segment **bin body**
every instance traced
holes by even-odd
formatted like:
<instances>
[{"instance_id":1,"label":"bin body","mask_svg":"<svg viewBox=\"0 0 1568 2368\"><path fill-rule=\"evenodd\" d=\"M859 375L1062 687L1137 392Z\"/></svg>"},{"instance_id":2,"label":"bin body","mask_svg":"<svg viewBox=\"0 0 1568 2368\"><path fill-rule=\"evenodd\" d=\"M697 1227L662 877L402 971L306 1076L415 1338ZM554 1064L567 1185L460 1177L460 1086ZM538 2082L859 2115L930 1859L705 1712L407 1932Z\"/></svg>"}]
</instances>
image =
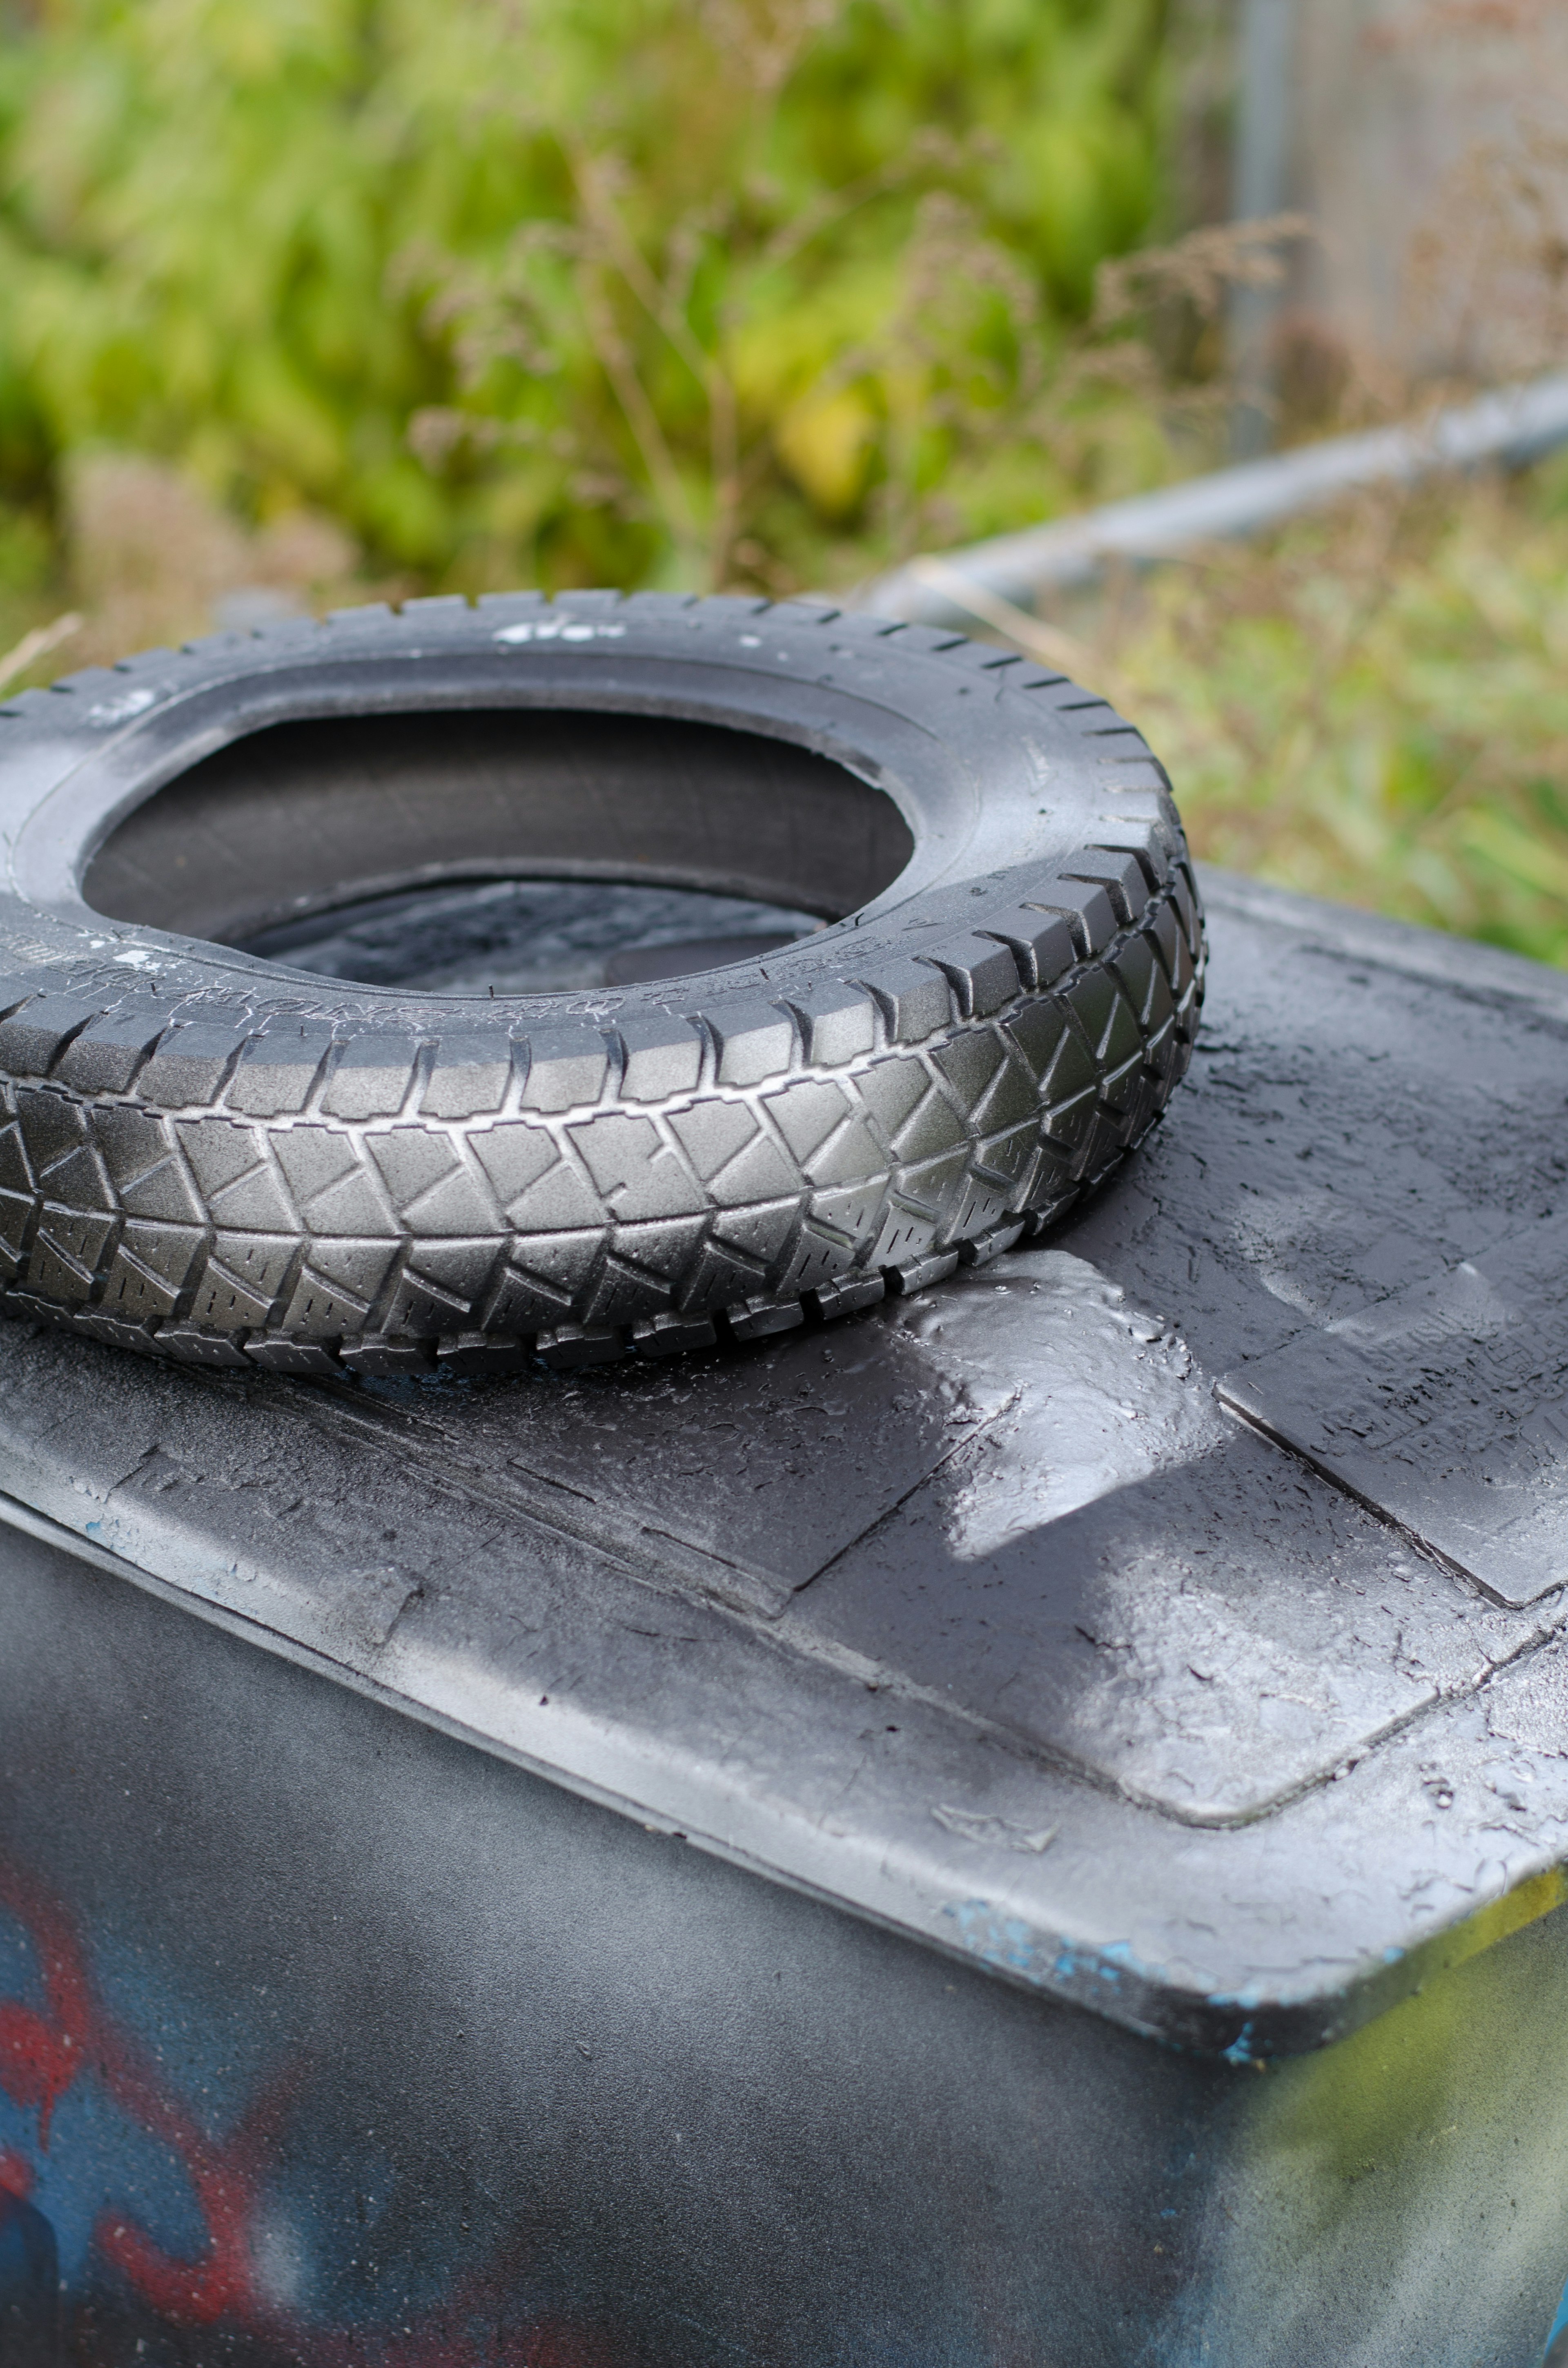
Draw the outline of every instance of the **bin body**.
<instances>
[{"instance_id":1,"label":"bin body","mask_svg":"<svg viewBox=\"0 0 1568 2368\"><path fill-rule=\"evenodd\" d=\"M347 1390L163 1372L78 1339L9 1327L0 1405L0 2358L36 2362L516 2364L520 2368L1048 2368L1524 2363L1540 2357L1568 2265L1568 1912L1557 1873L1568 1802L1551 1423L1535 1422L1527 1470L1478 1431L1477 1458L1519 1489L1543 1584L1513 1531L1461 1558L1449 1500L1415 1513L1410 1453L1388 1463L1392 1514L1346 1480L1279 1376L1381 1333L1468 1224L1478 1267L1527 1226L1548 1297L1542 1191L1568 1053L1553 983L1483 956L1461 996L1425 939L1392 932L1353 959L1330 916L1219 888L1212 1069L1130 1176L1059 1242L884 1315L678 1374ZM1484 1174L1460 1133L1476 1094L1516 1118ZM1298 1179L1335 1134L1375 1129L1319 1201ZM1422 1385L1441 1431L1443 1369L1423 1349ZM1405 1032L1379 1053L1378 981Z\"/></svg>"}]
</instances>

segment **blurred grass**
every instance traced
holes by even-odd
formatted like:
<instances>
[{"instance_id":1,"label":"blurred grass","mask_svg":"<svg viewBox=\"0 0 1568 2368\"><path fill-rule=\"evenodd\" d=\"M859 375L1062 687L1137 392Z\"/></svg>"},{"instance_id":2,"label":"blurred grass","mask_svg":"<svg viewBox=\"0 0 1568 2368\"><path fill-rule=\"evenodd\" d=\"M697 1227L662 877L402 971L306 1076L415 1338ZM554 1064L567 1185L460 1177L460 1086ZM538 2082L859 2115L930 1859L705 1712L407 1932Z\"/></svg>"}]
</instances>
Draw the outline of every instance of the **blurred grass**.
<instances>
[{"instance_id":1,"label":"blurred grass","mask_svg":"<svg viewBox=\"0 0 1568 2368\"><path fill-rule=\"evenodd\" d=\"M1168 766L1198 853L1275 882L1470 936L1568 966L1568 455L1509 481L1491 476L1429 486L1417 495L1368 495L1256 544L1223 547L1116 588L1079 626L1099 681L1143 727Z\"/></svg>"}]
</instances>

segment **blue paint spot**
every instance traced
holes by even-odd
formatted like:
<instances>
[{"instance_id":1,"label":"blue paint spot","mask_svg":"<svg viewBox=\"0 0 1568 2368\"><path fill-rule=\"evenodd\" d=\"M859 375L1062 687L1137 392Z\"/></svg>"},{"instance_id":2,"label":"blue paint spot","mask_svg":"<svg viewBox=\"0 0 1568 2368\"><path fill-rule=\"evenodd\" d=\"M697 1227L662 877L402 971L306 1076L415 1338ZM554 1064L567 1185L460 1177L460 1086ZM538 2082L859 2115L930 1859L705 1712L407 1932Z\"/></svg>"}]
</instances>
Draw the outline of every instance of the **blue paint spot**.
<instances>
[{"instance_id":1,"label":"blue paint spot","mask_svg":"<svg viewBox=\"0 0 1568 2368\"><path fill-rule=\"evenodd\" d=\"M1081 1951L1065 1942L1059 1943L1048 1967L1043 1958L1043 1938L1024 1919L1006 1914L986 1899L947 1904L942 1912L957 1924L963 1946L984 1964L1022 1975L1031 1981L1066 1987L1089 1982L1119 1987L1125 1972L1136 1979L1158 1982L1165 1978L1162 1967L1146 1965L1125 1941L1108 1942L1102 1948Z\"/></svg>"},{"instance_id":2,"label":"blue paint spot","mask_svg":"<svg viewBox=\"0 0 1568 2368\"><path fill-rule=\"evenodd\" d=\"M1245 2012L1254 2012L1264 2001L1264 1993L1257 1986L1250 1986L1233 1993L1210 1993L1207 2001L1210 2006L1217 2009L1234 2008Z\"/></svg>"},{"instance_id":3,"label":"blue paint spot","mask_svg":"<svg viewBox=\"0 0 1568 2368\"><path fill-rule=\"evenodd\" d=\"M1568 2285L1565 2285L1562 2297L1547 2338L1544 2355L1545 2368L1559 2368L1559 2363L1568 2357Z\"/></svg>"},{"instance_id":4,"label":"blue paint spot","mask_svg":"<svg viewBox=\"0 0 1568 2368\"><path fill-rule=\"evenodd\" d=\"M1003 1916L988 1900L977 1899L949 1905L943 1912L956 1922L964 1947L985 1964L1034 1976L1038 1974L1035 1938L1030 1927L1020 1918Z\"/></svg>"},{"instance_id":5,"label":"blue paint spot","mask_svg":"<svg viewBox=\"0 0 1568 2368\"><path fill-rule=\"evenodd\" d=\"M1222 2059L1235 2066L1250 2065L1256 2060L1250 2044L1254 2025L1249 2019L1231 2045L1221 2052Z\"/></svg>"}]
</instances>

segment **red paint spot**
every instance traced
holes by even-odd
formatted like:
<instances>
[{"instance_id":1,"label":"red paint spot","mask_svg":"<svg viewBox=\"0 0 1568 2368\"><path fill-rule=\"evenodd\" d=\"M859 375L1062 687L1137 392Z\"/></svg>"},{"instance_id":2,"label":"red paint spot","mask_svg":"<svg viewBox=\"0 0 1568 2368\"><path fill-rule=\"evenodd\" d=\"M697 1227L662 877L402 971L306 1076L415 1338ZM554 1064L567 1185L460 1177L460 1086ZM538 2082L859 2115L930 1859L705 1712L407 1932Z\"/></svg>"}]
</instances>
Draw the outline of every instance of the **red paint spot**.
<instances>
[{"instance_id":1,"label":"red paint spot","mask_svg":"<svg viewBox=\"0 0 1568 2368\"><path fill-rule=\"evenodd\" d=\"M28 2198L35 2183L35 2175L31 2164L15 2149L0 2149L0 2192L23 2201Z\"/></svg>"},{"instance_id":2,"label":"red paint spot","mask_svg":"<svg viewBox=\"0 0 1568 2368\"><path fill-rule=\"evenodd\" d=\"M53 2112L61 2098L92 2060L93 2002L82 1955L67 1918L41 1890L0 1859L0 1908L7 1911L28 1931L45 1990L47 2019L10 2001L0 2003L0 2086L17 2103L40 2111L39 2144L47 2149Z\"/></svg>"},{"instance_id":3,"label":"red paint spot","mask_svg":"<svg viewBox=\"0 0 1568 2368\"><path fill-rule=\"evenodd\" d=\"M0 2001L0 2085L17 2105L39 2110L46 2121L75 2076L77 2063L70 2038L59 2036L48 2023L29 2009L8 2001Z\"/></svg>"}]
</instances>

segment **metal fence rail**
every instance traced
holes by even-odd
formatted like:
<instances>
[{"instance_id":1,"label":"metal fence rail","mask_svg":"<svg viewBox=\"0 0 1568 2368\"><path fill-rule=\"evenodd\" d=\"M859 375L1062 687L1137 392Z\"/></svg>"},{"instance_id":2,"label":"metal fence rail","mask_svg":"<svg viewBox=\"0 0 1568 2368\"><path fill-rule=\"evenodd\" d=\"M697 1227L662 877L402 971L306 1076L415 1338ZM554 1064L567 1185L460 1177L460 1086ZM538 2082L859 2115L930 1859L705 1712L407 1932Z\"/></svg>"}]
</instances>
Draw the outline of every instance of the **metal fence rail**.
<instances>
[{"instance_id":1,"label":"metal fence rail","mask_svg":"<svg viewBox=\"0 0 1568 2368\"><path fill-rule=\"evenodd\" d=\"M1209 540L1250 534L1335 499L1348 490L1381 483L1411 484L1437 472L1495 462L1517 467L1568 439L1568 373L1555 373L1403 426L1335 438L1251 461L1049 524L992 538L947 552L935 564L917 559L863 586L855 605L877 613L937 625L961 625L986 612L960 598L960 579L985 601L1030 610L1043 592L1088 586L1110 559L1142 564L1176 556Z\"/></svg>"}]
</instances>

